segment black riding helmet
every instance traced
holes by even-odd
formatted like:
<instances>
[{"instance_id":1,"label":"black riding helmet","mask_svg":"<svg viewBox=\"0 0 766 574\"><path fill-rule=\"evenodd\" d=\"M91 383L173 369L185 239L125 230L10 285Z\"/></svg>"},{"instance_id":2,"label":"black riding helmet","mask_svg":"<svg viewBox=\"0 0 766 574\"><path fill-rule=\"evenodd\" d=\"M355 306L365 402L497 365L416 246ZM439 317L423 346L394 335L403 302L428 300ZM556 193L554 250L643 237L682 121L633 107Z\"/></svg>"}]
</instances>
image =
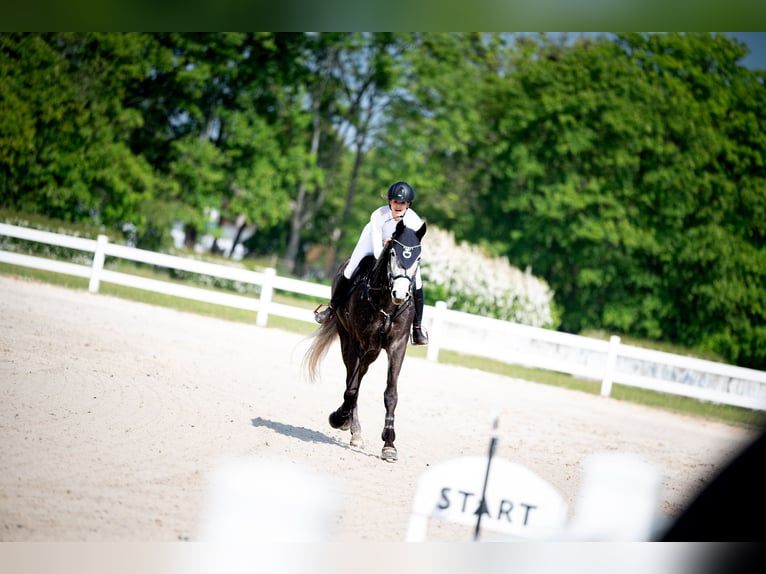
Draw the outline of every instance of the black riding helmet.
<instances>
[{"instance_id":1,"label":"black riding helmet","mask_svg":"<svg viewBox=\"0 0 766 574\"><path fill-rule=\"evenodd\" d=\"M388 200L395 200L407 202L413 202L415 195L413 188L407 183L403 181L398 181L390 186L388 193Z\"/></svg>"}]
</instances>

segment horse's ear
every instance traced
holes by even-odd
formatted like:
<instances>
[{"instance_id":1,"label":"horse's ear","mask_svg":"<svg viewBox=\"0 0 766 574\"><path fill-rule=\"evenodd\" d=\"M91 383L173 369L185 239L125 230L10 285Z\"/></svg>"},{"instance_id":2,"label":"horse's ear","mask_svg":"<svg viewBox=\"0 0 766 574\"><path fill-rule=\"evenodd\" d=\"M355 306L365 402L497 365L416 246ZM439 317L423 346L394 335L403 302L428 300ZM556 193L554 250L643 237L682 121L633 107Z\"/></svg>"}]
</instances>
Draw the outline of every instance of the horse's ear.
<instances>
[{"instance_id":1,"label":"horse's ear","mask_svg":"<svg viewBox=\"0 0 766 574\"><path fill-rule=\"evenodd\" d=\"M416 231L416 235L418 239L422 239L426 232L427 225L425 220L419 230Z\"/></svg>"},{"instance_id":2,"label":"horse's ear","mask_svg":"<svg viewBox=\"0 0 766 574\"><path fill-rule=\"evenodd\" d=\"M402 232L405 226L404 223L403 219L400 219L398 222L393 235L399 236Z\"/></svg>"}]
</instances>

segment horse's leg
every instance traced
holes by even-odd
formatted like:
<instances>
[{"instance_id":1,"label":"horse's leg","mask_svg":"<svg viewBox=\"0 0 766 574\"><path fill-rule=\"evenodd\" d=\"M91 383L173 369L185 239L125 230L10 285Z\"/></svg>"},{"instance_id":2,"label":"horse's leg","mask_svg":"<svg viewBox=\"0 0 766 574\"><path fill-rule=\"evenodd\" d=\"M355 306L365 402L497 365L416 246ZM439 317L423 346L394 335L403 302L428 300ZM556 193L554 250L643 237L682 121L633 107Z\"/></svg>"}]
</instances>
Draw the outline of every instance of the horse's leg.
<instances>
[{"instance_id":1,"label":"horse's leg","mask_svg":"<svg viewBox=\"0 0 766 574\"><path fill-rule=\"evenodd\" d=\"M397 449L395 448L394 443L396 437L394 425L394 414L398 400L398 392L397 388L398 378L401 370L406 349L406 338L391 346L388 350L389 357L387 383L384 393L384 402L386 411L384 427L381 436L384 443L382 451L382 459L389 462L395 462L398 457Z\"/></svg>"},{"instance_id":2,"label":"horse's leg","mask_svg":"<svg viewBox=\"0 0 766 574\"><path fill-rule=\"evenodd\" d=\"M347 378L343 404L330 415L330 423L332 427L351 431L350 446L362 448L364 444L358 414L357 403L360 384L372 361L377 357L377 353L368 353L360 357L361 351L356 344L348 344L343 350L343 356L347 371Z\"/></svg>"},{"instance_id":3,"label":"horse's leg","mask_svg":"<svg viewBox=\"0 0 766 574\"><path fill-rule=\"evenodd\" d=\"M351 446L363 448L363 441L361 427L359 420L357 403L358 399L358 393L361 380L367 370L368 364L365 362L361 362L357 365L356 372L349 381L342 405L330 415L329 420L330 424L335 428L351 431Z\"/></svg>"},{"instance_id":4,"label":"horse's leg","mask_svg":"<svg viewBox=\"0 0 766 574\"><path fill-rule=\"evenodd\" d=\"M350 429L353 406L348 406L347 395L359 360L359 352L358 345L352 344L349 333L344 329L339 329L339 336L342 356L346 369L346 390L344 393L344 401L341 406L330 414L329 418L329 422L332 427L337 429L346 430Z\"/></svg>"},{"instance_id":5,"label":"horse's leg","mask_svg":"<svg viewBox=\"0 0 766 574\"><path fill-rule=\"evenodd\" d=\"M351 434L350 445L354 447L360 448L360 449L364 447L364 441L362 437L361 430L361 426L359 421L358 412L358 405L355 406L352 412L350 427Z\"/></svg>"},{"instance_id":6,"label":"horse's leg","mask_svg":"<svg viewBox=\"0 0 766 574\"><path fill-rule=\"evenodd\" d=\"M350 385L345 398L353 401L353 406L350 426L351 436L350 445L359 448L363 448L364 442L362 436L361 426L358 415L358 394L361 383L361 381L367 372L370 365L374 361L379 352L369 351L360 359L356 375L355 384Z\"/></svg>"}]
</instances>

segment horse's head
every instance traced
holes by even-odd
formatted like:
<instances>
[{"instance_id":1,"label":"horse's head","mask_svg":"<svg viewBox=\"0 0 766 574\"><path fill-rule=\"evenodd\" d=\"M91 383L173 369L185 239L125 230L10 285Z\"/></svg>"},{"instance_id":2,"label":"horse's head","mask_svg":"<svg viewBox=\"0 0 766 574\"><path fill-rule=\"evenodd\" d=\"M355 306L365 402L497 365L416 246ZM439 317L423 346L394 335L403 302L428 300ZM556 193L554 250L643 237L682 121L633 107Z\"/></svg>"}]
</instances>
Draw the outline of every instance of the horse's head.
<instances>
[{"instance_id":1,"label":"horse's head","mask_svg":"<svg viewBox=\"0 0 766 574\"><path fill-rule=\"evenodd\" d=\"M391 247L388 251L388 266L389 282L392 300L396 305L400 305L407 301L411 294L412 283L420 264L421 254L421 247L420 242L426 231L426 226L425 222L418 231L414 231L406 226L400 220L392 236Z\"/></svg>"}]
</instances>

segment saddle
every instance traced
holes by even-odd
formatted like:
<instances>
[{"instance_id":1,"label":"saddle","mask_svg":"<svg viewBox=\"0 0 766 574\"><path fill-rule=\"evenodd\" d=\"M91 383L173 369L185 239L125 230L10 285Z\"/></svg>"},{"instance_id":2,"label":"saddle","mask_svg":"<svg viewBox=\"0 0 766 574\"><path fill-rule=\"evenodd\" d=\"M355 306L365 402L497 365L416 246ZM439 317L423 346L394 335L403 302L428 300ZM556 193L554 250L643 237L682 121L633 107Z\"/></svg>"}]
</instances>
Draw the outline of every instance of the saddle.
<instances>
[{"instance_id":1,"label":"saddle","mask_svg":"<svg viewBox=\"0 0 766 574\"><path fill-rule=\"evenodd\" d=\"M346 295L347 296L351 294L359 284L367 280L368 276L374 265L375 259L373 255L368 255L361 260L356 270L349 281L350 282L350 286ZM339 267L336 273L336 277L342 275L349 261L348 257Z\"/></svg>"}]
</instances>

